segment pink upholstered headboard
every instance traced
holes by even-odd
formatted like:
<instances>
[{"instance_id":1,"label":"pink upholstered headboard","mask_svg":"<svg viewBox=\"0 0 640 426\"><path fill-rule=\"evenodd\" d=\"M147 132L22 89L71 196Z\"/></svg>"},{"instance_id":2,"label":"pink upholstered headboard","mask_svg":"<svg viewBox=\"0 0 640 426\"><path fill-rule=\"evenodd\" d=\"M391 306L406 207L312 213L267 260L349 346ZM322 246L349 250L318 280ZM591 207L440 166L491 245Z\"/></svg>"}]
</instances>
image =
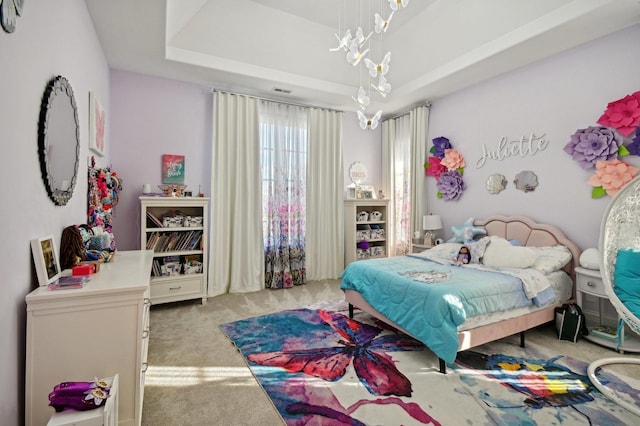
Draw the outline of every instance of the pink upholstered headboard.
<instances>
[{"instance_id":1,"label":"pink upholstered headboard","mask_svg":"<svg viewBox=\"0 0 640 426\"><path fill-rule=\"evenodd\" d=\"M563 245L567 247L572 254L572 259L564 269L575 281L575 274L574 269L577 264L581 252L577 245L567 238L563 232L555 226L547 224L540 224L527 217L521 216L491 216L484 219L478 219L474 221L474 225L484 227L487 231L489 235L493 235L508 239L514 239L519 241L526 246L546 246Z\"/></svg>"}]
</instances>

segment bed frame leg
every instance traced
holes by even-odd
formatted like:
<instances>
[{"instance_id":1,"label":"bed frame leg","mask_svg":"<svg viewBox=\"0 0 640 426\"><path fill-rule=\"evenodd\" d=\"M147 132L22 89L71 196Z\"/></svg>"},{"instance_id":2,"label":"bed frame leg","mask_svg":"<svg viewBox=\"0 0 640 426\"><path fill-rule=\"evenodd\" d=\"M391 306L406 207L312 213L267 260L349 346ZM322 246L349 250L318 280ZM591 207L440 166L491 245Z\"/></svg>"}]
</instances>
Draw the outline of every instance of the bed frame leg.
<instances>
[{"instance_id":1,"label":"bed frame leg","mask_svg":"<svg viewBox=\"0 0 640 426\"><path fill-rule=\"evenodd\" d=\"M438 358L439 362L439 369L440 373L445 374L446 374L446 365L445 361L441 358Z\"/></svg>"},{"instance_id":2,"label":"bed frame leg","mask_svg":"<svg viewBox=\"0 0 640 426\"><path fill-rule=\"evenodd\" d=\"M521 332L520 333L520 345L523 349L525 346L525 332L523 331Z\"/></svg>"},{"instance_id":3,"label":"bed frame leg","mask_svg":"<svg viewBox=\"0 0 640 426\"><path fill-rule=\"evenodd\" d=\"M354 307L350 302L348 306L349 310L349 318L353 319L354 315Z\"/></svg>"}]
</instances>

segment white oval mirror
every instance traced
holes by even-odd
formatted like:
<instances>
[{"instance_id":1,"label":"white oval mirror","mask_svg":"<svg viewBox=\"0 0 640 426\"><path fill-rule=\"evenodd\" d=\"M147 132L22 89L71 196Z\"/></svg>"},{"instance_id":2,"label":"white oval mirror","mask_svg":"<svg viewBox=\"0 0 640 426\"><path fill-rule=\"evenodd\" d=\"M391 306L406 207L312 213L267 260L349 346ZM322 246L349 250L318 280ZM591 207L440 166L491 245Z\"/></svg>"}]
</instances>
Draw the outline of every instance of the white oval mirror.
<instances>
[{"instance_id":1,"label":"white oval mirror","mask_svg":"<svg viewBox=\"0 0 640 426\"><path fill-rule=\"evenodd\" d=\"M354 184L359 185L365 183L367 180L368 175L368 171L366 167L363 163L359 162L355 162L350 165L349 171L349 175L351 180Z\"/></svg>"}]
</instances>

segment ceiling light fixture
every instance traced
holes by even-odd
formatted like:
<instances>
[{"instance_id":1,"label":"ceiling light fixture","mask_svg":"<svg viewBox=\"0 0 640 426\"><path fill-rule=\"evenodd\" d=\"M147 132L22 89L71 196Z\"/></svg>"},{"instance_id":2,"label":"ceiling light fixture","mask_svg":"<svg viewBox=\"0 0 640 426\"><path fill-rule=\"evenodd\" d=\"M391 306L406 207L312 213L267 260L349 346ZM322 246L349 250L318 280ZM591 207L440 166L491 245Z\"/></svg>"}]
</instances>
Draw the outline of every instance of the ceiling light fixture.
<instances>
[{"instance_id":1,"label":"ceiling light fixture","mask_svg":"<svg viewBox=\"0 0 640 426\"><path fill-rule=\"evenodd\" d=\"M337 46L330 48L331 52L346 51L346 62L355 67L360 65L360 83L357 93L350 98L361 108L357 112L361 129L376 129L383 111L379 110L370 118L365 114L370 104L371 98L371 88L385 99L390 92L392 85L386 80L390 69L391 54L388 50L380 62L376 62L370 58L372 35L376 34L375 38L377 43L377 54L381 54L381 40L384 33L388 30L391 20L396 12L407 7L411 0L378 0L378 11L373 16L373 25L374 31L370 31L371 21L367 27L368 33L365 37L365 31L360 23L360 18L362 14L361 1L357 1L355 14L356 20L354 37L351 28L345 28L347 19L345 5L345 0L343 0L338 20L338 31L334 35L338 42ZM362 63L366 69L369 84L362 85ZM371 83L371 78L378 78L377 84ZM368 14L371 18L370 8L371 1L367 0L369 8ZM383 3L388 3L388 9L384 10ZM387 16L386 20L383 16Z\"/></svg>"}]
</instances>

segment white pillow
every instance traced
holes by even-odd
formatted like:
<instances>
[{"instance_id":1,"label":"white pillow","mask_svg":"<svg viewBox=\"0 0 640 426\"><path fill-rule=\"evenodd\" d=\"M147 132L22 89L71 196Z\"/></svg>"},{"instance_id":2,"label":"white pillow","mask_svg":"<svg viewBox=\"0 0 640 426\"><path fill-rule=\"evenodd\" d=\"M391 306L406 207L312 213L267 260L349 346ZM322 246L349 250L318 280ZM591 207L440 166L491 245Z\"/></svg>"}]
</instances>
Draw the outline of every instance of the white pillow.
<instances>
[{"instance_id":1,"label":"white pillow","mask_svg":"<svg viewBox=\"0 0 640 426\"><path fill-rule=\"evenodd\" d=\"M486 249L486 248L490 241L490 237L484 237L480 239L470 242L464 244L469 248L470 252L470 263L480 263Z\"/></svg>"},{"instance_id":2,"label":"white pillow","mask_svg":"<svg viewBox=\"0 0 640 426\"><path fill-rule=\"evenodd\" d=\"M559 245L557 246L535 247L528 247L531 249L537 254L537 260L530 266L533 268L546 275L559 270L566 266L572 258L572 254L566 246Z\"/></svg>"},{"instance_id":3,"label":"white pillow","mask_svg":"<svg viewBox=\"0 0 640 426\"><path fill-rule=\"evenodd\" d=\"M482 263L487 266L497 268L527 268L534 264L537 258L537 254L528 247L516 246L511 245L506 239L498 237L492 236L489 243L486 248L482 259Z\"/></svg>"},{"instance_id":4,"label":"white pillow","mask_svg":"<svg viewBox=\"0 0 640 426\"><path fill-rule=\"evenodd\" d=\"M445 263L449 263L455 258L463 244L459 243L442 243L435 246L430 249L423 252L427 258L436 260Z\"/></svg>"}]
</instances>

